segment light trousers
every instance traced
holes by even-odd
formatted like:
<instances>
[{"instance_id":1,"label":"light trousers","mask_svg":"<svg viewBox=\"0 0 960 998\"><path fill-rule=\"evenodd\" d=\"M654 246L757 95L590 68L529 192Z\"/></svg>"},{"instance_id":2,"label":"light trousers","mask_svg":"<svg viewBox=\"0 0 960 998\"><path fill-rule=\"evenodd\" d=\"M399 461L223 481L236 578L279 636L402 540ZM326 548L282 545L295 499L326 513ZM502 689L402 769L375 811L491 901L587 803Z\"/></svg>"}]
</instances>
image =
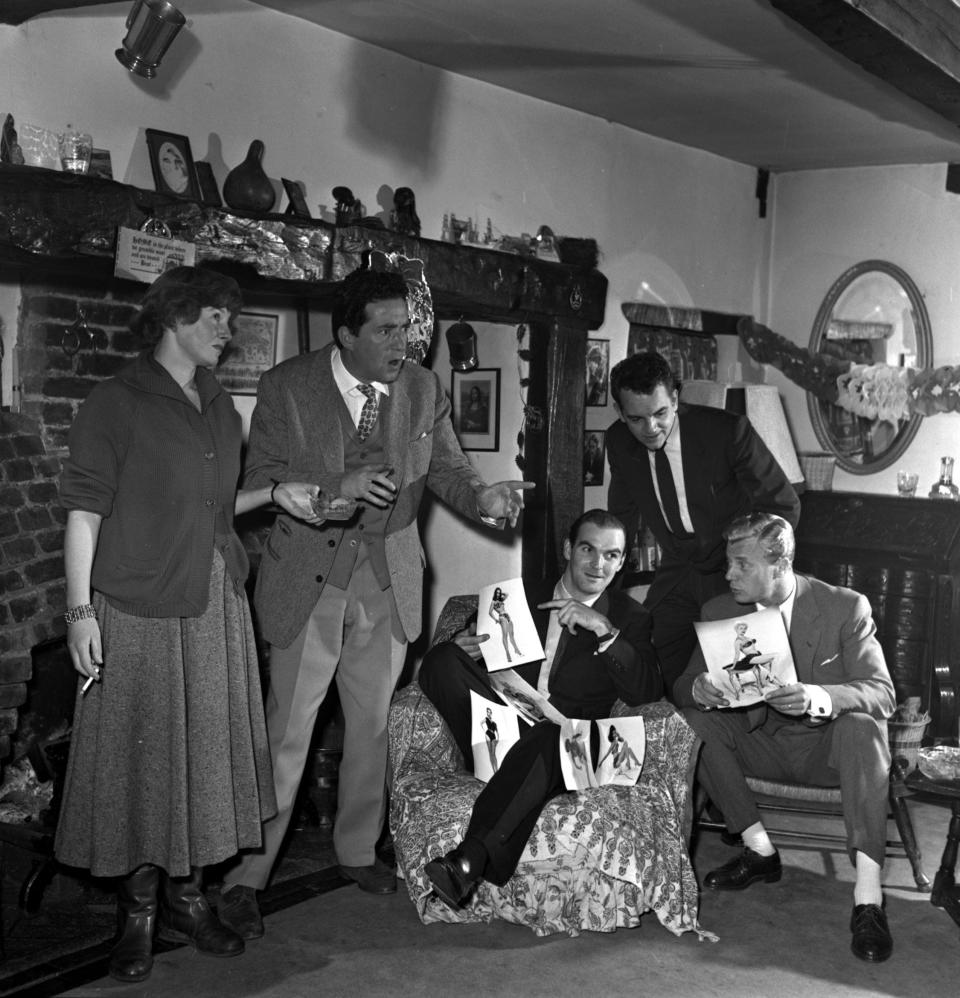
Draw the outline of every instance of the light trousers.
<instances>
[{"instance_id":1,"label":"light trousers","mask_svg":"<svg viewBox=\"0 0 960 998\"><path fill-rule=\"evenodd\" d=\"M263 825L263 848L248 853L224 878L226 887L241 884L262 890L267 884L288 827L307 758L317 714L332 681L336 680L345 722L343 754L338 777L338 804L333 836L335 853L342 866L372 865L386 810L387 718L391 698L403 668L407 646L390 587L382 591L362 546L347 589L326 585L302 631L287 649L271 646L269 689L266 704L266 719L278 813Z\"/></svg>"}]
</instances>

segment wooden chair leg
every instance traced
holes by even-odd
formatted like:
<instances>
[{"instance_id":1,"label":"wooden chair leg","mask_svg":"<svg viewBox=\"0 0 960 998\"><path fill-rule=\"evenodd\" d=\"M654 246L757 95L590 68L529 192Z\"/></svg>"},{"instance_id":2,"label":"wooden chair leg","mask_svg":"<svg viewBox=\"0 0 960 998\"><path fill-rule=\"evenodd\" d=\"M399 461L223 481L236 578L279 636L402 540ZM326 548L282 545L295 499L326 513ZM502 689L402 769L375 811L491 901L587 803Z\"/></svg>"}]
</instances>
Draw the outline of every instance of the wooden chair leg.
<instances>
[{"instance_id":1,"label":"wooden chair leg","mask_svg":"<svg viewBox=\"0 0 960 998\"><path fill-rule=\"evenodd\" d=\"M931 882L924 872L922 865L922 857L916 839L912 822L905 798L897 789L892 782L889 794L890 808L894 817L903 846L911 865L916 885L920 891L929 892L931 888Z\"/></svg>"}]
</instances>

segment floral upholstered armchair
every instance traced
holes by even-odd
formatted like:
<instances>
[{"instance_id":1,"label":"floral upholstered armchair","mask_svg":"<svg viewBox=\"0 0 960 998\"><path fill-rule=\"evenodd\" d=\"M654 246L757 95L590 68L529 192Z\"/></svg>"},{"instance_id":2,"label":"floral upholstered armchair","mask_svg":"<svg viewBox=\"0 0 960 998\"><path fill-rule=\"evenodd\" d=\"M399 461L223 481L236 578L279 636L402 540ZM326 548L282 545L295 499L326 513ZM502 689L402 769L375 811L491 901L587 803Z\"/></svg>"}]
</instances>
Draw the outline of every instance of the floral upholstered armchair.
<instances>
[{"instance_id":1,"label":"floral upholstered armchair","mask_svg":"<svg viewBox=\"0 0 960 998\"><path fill-rule=\"evenodd\" d=\"M497 918L527 926L540 936L563 932L576 936L583 930L604 931L637 926L643 913L652 910L661 923L675 935L690 931L709 937L698 925L698 889L687 848L692 817L691 783L697 748L696 737L681 716L666 701L631 709L618 702L613 715L640 713L645 719L646 751L641 777L635 787L610 786L557 796L544 809L513 877L502 888L482 880L464 908L455 911L433 896L423 868L428 861L446 853L462 840L475 800L483 786L466 768L449 728L415 682L395 695L389 718L391 800L390 821L398 865L422 922L487 922ZM438 622L433 643L448 639L476 613L476 596L450 598Z\"/></svg>"}]
</instances>

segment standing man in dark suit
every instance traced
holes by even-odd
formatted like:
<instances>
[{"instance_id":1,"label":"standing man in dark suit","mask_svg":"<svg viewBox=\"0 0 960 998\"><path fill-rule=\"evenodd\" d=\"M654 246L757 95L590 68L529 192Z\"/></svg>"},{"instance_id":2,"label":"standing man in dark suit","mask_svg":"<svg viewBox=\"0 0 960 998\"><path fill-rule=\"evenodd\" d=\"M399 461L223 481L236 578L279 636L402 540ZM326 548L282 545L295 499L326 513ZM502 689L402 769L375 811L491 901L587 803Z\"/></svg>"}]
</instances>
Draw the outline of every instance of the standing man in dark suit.
<instances>
[{"instance_id":1,"label":"standing man in dark suit","mask_svg":"<svg viewBox=\"0 0 960 998\"><path fill-rule=\"evenodd\" d=\"M692 623L699 619L700 608L708 599L726 590L723 530L732 519L758 509L774 513L797 525L800 507L797 495L773 456L746 418L723 410L679 403L679 383L665 360L658 352L637 353L615 365L611 373L611 391L620 419L607 430L607 451L611 472L608 507L632 532L641 523L651 529L663 553L645 603L653 615L655 644L668 694L689 661L696 642Z\"/></svg>"},{"instance_id":2,"label":"standing man in dark suit","mask_svg":"<svg viewBox=\"0 0 960 998\"><path fill-rule=\"evenodd\" d=\"M702 608L705 621L742 617L745 611L778 606L784 619L799 682L765 693L765 703L742 709L718 709L732 706L708 675L700 646L674 688L675 699L703 743L698 770L701 785L723 813L729 831L742 837L743 853L704 877L707 889L740 890L757 881L775 882L781 878L781 861L765 830L745 776L840 787L849 853L856 870L851 928L853 954L866 961L885 961L893 948L883 904L880 877L885 856L890 759L886 720L895 708L895 694L866 597L856 592L793 573L794 542L793 528L780 517L757 513L734 520L726 530L729 592L710 601Z\"/></svg>"},{"instance_id":3,"label":"standing man in dark suit","mask_svg":"<svg viewBox=\"0 0 960 998\"><path fill-rule=\"evenodd\" d=\"M515 672L537 689L566 717L591 720L608 717L617 697L634 706L661 698L662 684L651 640L651 620L646 610L625 593L607 588L624 562L627 535L621 522L604 510L594 509L583 514L572 526L564 543L565 571L557 583L538 581L525 587L535 611L533 615L547 658L517 667ZM559 745L561 727L547 720L525 728L476 801L464 840L454 851L428 863L425 869L437 893L451 906L459 906L480 877L502 886L512 875L545 803L565 789ZM474 624L451 641L436 646L426 655L419 674L420 686L448 723L468 766L472 769L471 690L486 699L501 703L482 661Z\"/></svg>"},{"instance_id":4,"label":"standing man in dark suit","mask_svg":"<svg viewBox=\"0 0 960 998\"><path fill-rule=\"evenodd\" d=\"M335 678L346 723L333 842L342 874L371 894L396 891L395 873L374 854L384 821L388 707L405 659L407 645L421 630L424 557L416 521L426 487L470 521L516 525L527 483L505 482L485 486L463 454L451 427L449 402L437 375L405 360L410 321L406 283L399 274L361 270L343 280L332 314L335 344L284 362L261 376L252 420L245 480L247 489L293 480L316 482L325 497L341 497L360 507L350 518L303 523L281 512L266 541L254 597L262 634L270 645L270 681L266 712L279 814L264 824L264 847L227 874L219 912L222 919L247 939L264 933L255 891L265 887L286 831L304 767L317 712Z\"/></svg>"}]
</instances>

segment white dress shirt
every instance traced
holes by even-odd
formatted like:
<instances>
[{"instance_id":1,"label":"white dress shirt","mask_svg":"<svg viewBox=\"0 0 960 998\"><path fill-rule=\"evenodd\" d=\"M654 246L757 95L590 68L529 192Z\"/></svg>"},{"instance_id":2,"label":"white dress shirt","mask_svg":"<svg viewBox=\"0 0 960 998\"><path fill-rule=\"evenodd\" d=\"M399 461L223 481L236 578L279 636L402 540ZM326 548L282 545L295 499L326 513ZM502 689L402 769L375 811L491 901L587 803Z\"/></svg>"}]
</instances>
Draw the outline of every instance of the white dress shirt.
<instances>
[{"instance_id":1,"label":"white dress shirt","mask_svg":"<svg viewBox=\"0 0 960 998\"><path fill-rule=\"evenodd\" d=\"M357 386L362 382L349 372L343 362L340 349L335 347L331 354L331 364L334 380L349 411L355 427L359 425L360 416L367 398ZM370 383L381 395L390 395L389 385L375 381Z\"/></svg>"}]
</instances>

